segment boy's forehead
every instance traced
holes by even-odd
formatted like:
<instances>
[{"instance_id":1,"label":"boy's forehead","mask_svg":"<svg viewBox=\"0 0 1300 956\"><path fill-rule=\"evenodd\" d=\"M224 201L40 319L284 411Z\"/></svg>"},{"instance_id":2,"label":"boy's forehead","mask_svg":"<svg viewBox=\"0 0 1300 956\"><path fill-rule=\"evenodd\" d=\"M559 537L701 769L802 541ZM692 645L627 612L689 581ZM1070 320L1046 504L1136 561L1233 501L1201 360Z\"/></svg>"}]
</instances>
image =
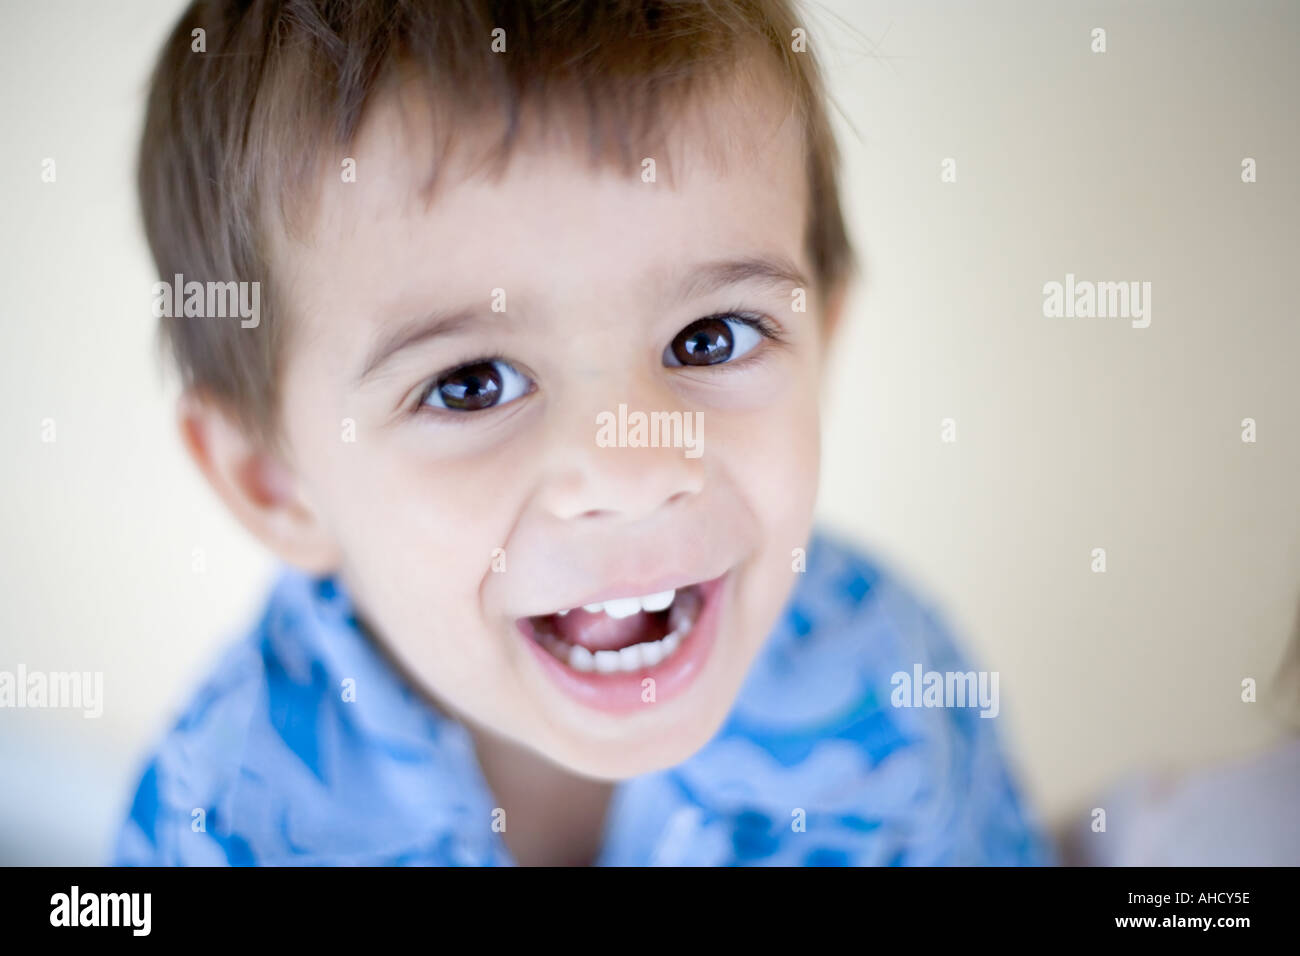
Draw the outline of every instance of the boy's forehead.
<instances>
[{"instance_id":1,"label":"boy's forehead","mask_svg":"<svg viewBox=\"0 0 1300 956\"><path fill-rule=\"evenodd\" d=\"M583 118L574 114L525 112L517 143L500 167L486 161L501 137L495 116L474 126L460 116L448 141L438 139L437 113L422 90L410 85L390 88L374 102L345 157L325 162L300 242L281 233L273 241L273 256L293 259L290 273L318 288L356 270L478 277L497 268L500 281L521 278L507 273L521 264L544 263L552 277L568 262L601 259L608 274L652 276L692 265L690 260L762 252L783 255L807 273L803 239L809 201L802 126L778 92L762 81L735 82L703 93L682 104L657 147L646 143L647 154L629 164L607 156L593 162Z\"/></svg>"}]
</instances>

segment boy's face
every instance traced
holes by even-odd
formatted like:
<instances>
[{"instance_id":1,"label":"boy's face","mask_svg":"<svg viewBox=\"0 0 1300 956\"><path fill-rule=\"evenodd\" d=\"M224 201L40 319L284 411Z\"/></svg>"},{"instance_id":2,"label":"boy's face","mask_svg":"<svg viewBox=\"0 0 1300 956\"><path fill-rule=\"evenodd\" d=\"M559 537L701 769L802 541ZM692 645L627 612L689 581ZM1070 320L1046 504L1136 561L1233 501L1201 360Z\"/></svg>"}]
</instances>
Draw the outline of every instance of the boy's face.
<instances>
[{"instance_id":1,"label":"boy's face","mask_svg":"<svg viewBox=\"0 0 1300 956\"><path fill-rule=\"evenodd\" d=\"M323 180L311 233L304 242L277 236L271 253L294 326L283 386L284 429L297 487L327 535L345 584L366 622L433 698L463 719L515 740L580 774L616 779L679 763L717 731L796 580L793 551L806 545L819 470L818 392L825 318L803 242L808 199L800 127L755 98L745 113L731 100L703 111L713 143L728 142L724 168L709 160L688 127L672 138L673 177L659 155L656 181L587 164L579 151L530 145L515 153L502 180L463 175L453 167L432 205L415 194L432 166L419 108L392 95L372 109L353 148L355 183L334 174ZM662 447L674 434L635 421L655 413L677 413L679 445ZM647 601L583 611L584 604L659 594ZM807 311L796 311L796 286L807 293ZM674 592L674 609L654 612Z\"/></svg>"}]
</instances>

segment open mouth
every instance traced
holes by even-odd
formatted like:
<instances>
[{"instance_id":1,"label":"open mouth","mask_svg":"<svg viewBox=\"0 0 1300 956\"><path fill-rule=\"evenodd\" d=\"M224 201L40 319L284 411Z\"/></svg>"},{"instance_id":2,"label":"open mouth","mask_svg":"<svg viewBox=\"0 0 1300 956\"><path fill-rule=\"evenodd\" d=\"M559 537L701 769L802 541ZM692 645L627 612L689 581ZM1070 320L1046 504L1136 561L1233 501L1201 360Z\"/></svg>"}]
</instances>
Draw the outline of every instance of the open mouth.
<instances>
[{"instance_id":1,"label":"open mouth","mask_svg":"<svg viewBox=\"0 0 1300 956\"><path fill-rule=\"evenodd\" d=\"M574 671L598 674L631 674L654 668L678 655L690 636L704 604L705 595L700 584L636 597L619 598L526 619L530 626L524 630L552 656Z\"/></svg>"}]
</instances>

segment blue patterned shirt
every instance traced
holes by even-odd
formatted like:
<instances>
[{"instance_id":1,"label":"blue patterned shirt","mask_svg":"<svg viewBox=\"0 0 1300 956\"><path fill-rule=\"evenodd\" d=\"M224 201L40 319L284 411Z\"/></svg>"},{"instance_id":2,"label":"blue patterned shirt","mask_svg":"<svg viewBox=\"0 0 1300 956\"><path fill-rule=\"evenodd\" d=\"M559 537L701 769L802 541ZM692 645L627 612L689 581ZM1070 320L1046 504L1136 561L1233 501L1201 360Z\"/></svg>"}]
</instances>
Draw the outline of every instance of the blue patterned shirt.
<instances>
[{"instance_id":1,"label":"blue patterned shirt","mask_svg":"<svg viewBox=\"0 0 1300 956\"><path fill-rule=\"evenodd\" d=\"M877 564L822 533L809 544L806 571L754 664L724 725L705 747L677 766L618 783L607 816L598 865L1040 865L1058 862L1038 823L1023 805L1001 751L997 720L982 718L977 707L894 707L892 675L914 671L966 672L970 669L940 617ZM258 626L224 657L147 764L113 854L115 865L511 865L511 855L492 825L494 804L464 727L432 710L360 631L349 599L335 580L285 571L276 583ZM354 680L355 700L343 700L346 679Z\"/></svg>"}]
</instances>

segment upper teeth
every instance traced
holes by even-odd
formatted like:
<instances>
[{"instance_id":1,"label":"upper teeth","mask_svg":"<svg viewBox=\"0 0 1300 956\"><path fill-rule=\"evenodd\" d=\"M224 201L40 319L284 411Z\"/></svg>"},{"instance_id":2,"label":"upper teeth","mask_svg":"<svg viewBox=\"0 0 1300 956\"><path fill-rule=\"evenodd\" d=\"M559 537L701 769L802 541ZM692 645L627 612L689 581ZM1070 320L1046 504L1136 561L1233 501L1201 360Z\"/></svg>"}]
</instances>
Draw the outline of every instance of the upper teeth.
<instances>
[{"instance_id":1,"label":"upper teeth","mask_svg":"<svg viewBox=\"0 0 1300 956\"><path fill-rule=\"evenodd\" d=\"M623 619L643 611L652 613L662 611L671 606L675 598L676 593L675 589L646 595L639 597L619 598L582 606L584 610L590 613L604 612L608 616L615 619ZM558 613L562 616L570 612L567 609Z\"/></svg>"}]
</instances>

